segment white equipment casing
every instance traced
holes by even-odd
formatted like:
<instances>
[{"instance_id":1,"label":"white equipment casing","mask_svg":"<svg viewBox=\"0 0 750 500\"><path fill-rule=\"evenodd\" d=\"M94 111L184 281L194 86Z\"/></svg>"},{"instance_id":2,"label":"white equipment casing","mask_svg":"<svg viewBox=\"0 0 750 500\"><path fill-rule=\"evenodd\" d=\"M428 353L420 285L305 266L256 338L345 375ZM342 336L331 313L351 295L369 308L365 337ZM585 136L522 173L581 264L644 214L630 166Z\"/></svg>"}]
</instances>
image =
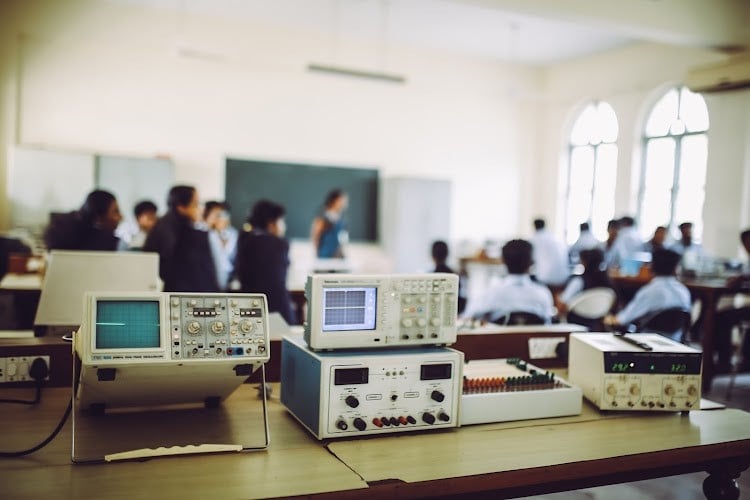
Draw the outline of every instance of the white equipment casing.
<instances>
[{"instance_id":1,"label":"white equipment casing","mask_svg":"<svg viewBox=\"0 0 750 500\"><path fill-rule=\"evenodd\" d=\"M450 273L430 273L410 275L373 275L321 274L309 276L306 285L306 294L308 306L308 317L305 323L304 336L309 347L314 350L325 350L363 348L377 348L398 346L413 347L425 345L447 345L456 342L457 328L458 276Z\"/></svg>"},{"instance_id":2,"label":"white equipment casing","mask_svg":"<svg viewBox=\"0 0 750 500\"><path fill-rule=\"evenodd\" d=\"M570 335L569 358L569 380L582 388L584 396L602 410L682 411L700 408L702 352L657 334L639 333L621 336L608 333L574 333Z\"/></svg>"},{"instance_id":3,"label":"white equipment casing","mask_svg":"<svg viewBox=\"0 0 750 500\"><path fill-rule=\"evenodd\" d=\"M581 389L535 366L516 359L491 359L465 362L463 370L464 384L461 402L461 425L479 424L574 415L580 414L582 409L582 393Z\"/></svg>"},{"instance_id":4,"label":"white equipment casing","mask_svg":"<svg viewBox=\"0 0 750 500\"><path fill-rule=\"evenodd\" d=\"M320 352L311 351L301 337L283 337L282 349L281 401L294 417L318 439L344 437L458 427L462 375L463 353L449 348L433 346L409 349Z\"/></svg>"},{"instance_id":5,"label":"white equipment casing","mask_svg":"<svg viewBox=\"0 0 750 500\"><path fill-rule=\"evenodd\" d=\"M84 300L84 314L81 329L75 334L74 349L81 361L79 384L76 394L77 403L84 408L95 406L110 408L221 401L243 383L249 375L270 359L267 300L264 294L147 293L117 293L99 292L87 294Z\"/></svg>"}]
</instances>

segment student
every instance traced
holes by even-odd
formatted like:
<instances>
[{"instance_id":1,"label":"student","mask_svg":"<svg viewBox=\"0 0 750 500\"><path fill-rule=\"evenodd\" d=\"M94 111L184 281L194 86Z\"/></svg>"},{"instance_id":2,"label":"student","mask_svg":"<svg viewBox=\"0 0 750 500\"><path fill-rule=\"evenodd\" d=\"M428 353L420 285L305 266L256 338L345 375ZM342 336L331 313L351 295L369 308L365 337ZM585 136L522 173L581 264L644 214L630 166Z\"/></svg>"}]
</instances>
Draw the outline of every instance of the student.
<instances>
[{"instance_id":1,"label":"student","mask_svg":"<svg viewBox=\"0 0 750 500\"><path fill-rule=\"evenodd\" d=\"M579 230L579 238L573 243L569 249L569 258L571 263L578 263L580 260L579 255L581 251L587 250L595 248L600 248L603 244L590 232L590 226L588 222L580 223Z\"/></svg>"},{"instance_id":2,"label":"student","mask_svg":"<svg viewBox=\"0 0 750 500\"><path fill-rule=\"evenodd\" d=\"M52 216L51 221L44 234L44 240L48 250L73 250L114 251L118 249L119 240L114 234L122 218L116 198L112 193L102 190L96 190L90 192L81 208L77 211Z\"/></svg>"},{"instance_id":3,"label":"student","mask_svg":"<svg viewBox=\"0 0 750 500\"><path fill-rule=\"evenodd\" d=\"M164 283L164 291L195 292L218 292L219 288L216 277L216 273L206 231L197 230L195 225L200 219L201 214L197 190L191 186L177 185L170 190L167 201L168 212L158 220L148 235L142 250L159 253L159 268L160 276Z\"/></svg>"},{"instance_id":4,"label":"student","mask_svg":"<svg viewBox=\"0 0 750 500\"><path fill-rule=\"evenodd\" d=\"M343 214L347 207L348 203L348 196L342 189L333 189L327 195L324 204L324 209L323 213L314 219L311 231L311 238L318 258L344 258L343 246L348 238L343 218Z\"/></svg>"},{"instance_id":5,"label":"student","mask_svg":"<svg viewBox=\"0 0 750 500\"><path fill-rule=\"evenodd\" d=\"M588 289L604 287L607 288L612 288L612 284L606 272L603 268L604 254L600 248L595 248L591 249L580 251L580 260L584 267L582 275L572 277L568 282L565 288L558 298L557 307L559 312L567 312L567 304L580 293Z\"/></svg>"},{"instance_id":6,"label":"student","mask_svg":"<svg viewBox=\"0 0 750 500\"><path fill-rule=\"evenodd\" d=\"M550 286L562 286L566 281L570 275L568 262L568 250L564 243L556 238L545 229L546 225L544 219L535 219L533 223L535 229L535 233L531 240L533 251L534 273L536 279L540 282Z\"/></svg>"},{"instance_id":7,"label":"student","mask_svg":"<svg viewBox=\"0 0 750 500\"><path fill-rule=\"evenodd\" d=\"M740 298L738 305L719 311L716 316L716 349L718 356L718 362L716 366L716 373L726 373L730 371L732 353L731 336L733 328L742 322L750 322L750 297L745 292ZM728 280L727 287L736 292L746 291L750 282L750 259L744 267L742 274ZM741 347L742 351L742 361L739 367L739 371L750 371L750 333L746 333ZM750 256L750 228L741 233L740 240L749 258Z\"/></svg>"},{"instance_id":8,"label":"student","mask_svg":"<svg viewBox=\"0 0 750 500\"><path fill-rule=\"evenodd\" d=\"M667 228L664 226L659 226L655 228L654 233L652 237L649 241L645 243L643 248L645 252L652 254L656 251L666 248L665 243L667 235Z\"/></svg>"},{"instance_id":9,"label":"student","mask_svg":"<svg viewBox=\"0 0 750 500\"><path fill-rule=\"evenodd\" d=\"M528 241L518 239L507 242L502 249L502 256L509 274L489 289L485 294L468 304L463 316L467 318L482 319L486 318L495 319L513 312L525 312L535 314L549 323L554 313L553 298L549 289L545 286L532 281L528 273L532 262L532 246Z\"/></svg>"},{"instance_id":10,"label":"student","mask_svg":"<svg viewBox=\"0 0 750 500\"><path fill-rule=\"evenodd\" d=\"M236 269L242 292L249 293L263 293L267 295L269 312L279 312L289 324L297 324L292 311L290 295L286 287L287 273L289 262L289 244L284 238L286 228L284 219L285 211L284 206L268 200L260 200L253 206L247 220L252 230L240 234L236 262Z\"/></svg>"},{"instance_id":11,"label":"student","mask_svg":"<svg viewBox=\"0 0 750 500\"><path fill-rule=\"evenodd\" d=\"M634 259L638 253L642 251L643 247L643 241L638 232L633 217L625 216L619 220L619 229L611 250L611 257L608 263L609 266L614 266L619 267L626 260Z\"/></svg>"},{"instance_id":12,"label":"student","mask_svg":"<svg viewBox=\"0 0 750 500\"><path fill-rule=\"evenodd\" d=\"M692 233L693 224L690 222L683 222L678 227L680 234L680 239L673 244L670 248L684 257L687 253L691 253L695 255L699 255L702 254L702 246L694 241L693 242Z\"/></svg>"},{"instance_id":13,"label":"student","mask_svg":"<svg viewBox=\"0 0 750 500\"><path fill-rule=\"evenodd\" d=\"M665 249L654 252L652 260L652 271L654 275L653 279L637 291L633 299L615 316L610 315L605 318L605 325L616 328L623 328L652 313L669 308L680 308L689 312L691 308L691 299L689 290L675 278L675 272L681 256L672 250Z\"/></svg>"},{"instance_id":14,"label":"student","mask_svg":"<svg viewBox=\"0 0 750 500\"><path fill-rule=\"evenodd\" d=\"M441 240L433 242L431 250L432 258L435 265L433 272L440 273L446 273L459 274L447 265L448 250L448 246L446 242ZM466 306L466 300L464 288L464 277L459 275L459 289L457 305L457 309L459 314L463 312Z\"/></svg>"},{"instance_id":15,"label":"student","mask_svg":"<svg viewBox=\"0 0 750 500\"><path fill-rule=\"evenodd\" d=\"M217 279L220 289L224 291L228 290L230 282L234 272L236 253L237 253L238 231L230 225L229 206L226 202L208 201L205 205L203 215L204 221L207 226L210 246L217 274Z\"/></svg>"},{"instance_id":16,"label":"student","mask_svg":"<svg viewBox=\"0 0 750 500\"><path fill-rule=\"evenodd\" d=\"M136 204L133 211L135 218L135 223L129 223L121 224L116 232L120 240L120 249L129 250L140 250L143 246L148 234L155 224L158 219L157 212L157 206L151 200L143 200Z\"/></svg>"},{"instance_id":17,"label":"student","mask_svg":"<svg viewBox=\"0 0 750 500\"><path fill-rule=\"evenodd\" d=\"M607 239L604 244L604 263L607 268L611 267L611 263L613 259L613 251L615 242L616 242L619 231L619 222L617 219L608 220L607 229L608 234Z\"/></svg>"}]
</instances>

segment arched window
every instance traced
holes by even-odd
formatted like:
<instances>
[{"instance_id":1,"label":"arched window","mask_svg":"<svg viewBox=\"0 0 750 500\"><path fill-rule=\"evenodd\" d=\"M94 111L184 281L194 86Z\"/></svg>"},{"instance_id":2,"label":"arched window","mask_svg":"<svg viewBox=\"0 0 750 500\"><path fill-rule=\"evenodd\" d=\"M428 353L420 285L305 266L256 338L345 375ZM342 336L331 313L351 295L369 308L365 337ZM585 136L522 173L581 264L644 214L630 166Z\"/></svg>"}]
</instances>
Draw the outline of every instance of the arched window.
<instances>
[{"instance_id":1,"label":"arched window","mask_svg":"<svg viewBox=\"0 0 750 500\"><path fill-rule=\"evenodd\" d=\"M618 148L616 142L618 135L618 122L613 108L605 102L595 101L586 106L575 121L569 137L569 161L568 184L566 203L566 239L570 245L578 238L580 223L589 221L593 234L600 240L606 239L607 233L606 229L607 223L614 215L615 191Z\"/></svg>"},{"instance_id":2,"label":"arched window","mask_svg":"<svg viewBox=\"0 0 750 500\"><path fill-rule=\"evenodd\" d=\"M657 226L662 225L673 229L682 222L693 222L693 237L699 241L703 230L702 212L705 196L705 186L707 162L707 131L709 127L708 109L701 95L691 92L685 87L676 87L669 90L652 108L645 125L643 138L644 146L643 168L639 197L639 226L643 238L650 238Z\"/></svg>"}]
</instances>

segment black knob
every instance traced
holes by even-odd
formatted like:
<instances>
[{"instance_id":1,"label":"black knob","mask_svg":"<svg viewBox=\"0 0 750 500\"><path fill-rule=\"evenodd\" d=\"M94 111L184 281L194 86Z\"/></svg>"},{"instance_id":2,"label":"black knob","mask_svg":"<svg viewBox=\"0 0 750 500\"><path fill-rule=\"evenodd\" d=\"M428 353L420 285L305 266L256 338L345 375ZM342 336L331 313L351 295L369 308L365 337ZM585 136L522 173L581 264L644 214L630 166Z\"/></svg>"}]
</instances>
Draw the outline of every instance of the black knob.
<instances>
[{"instance_id":1,"label":"black knob","mask_svg":"<svg viewBox=\"0 0 750 500\"><path fill-rule=\"evenodd\" d=\"M433 390L431 394L431 397L434 401L439 402L443 402L445 398L444 394L437 390Z\"/></svg>"},{"instance_id":2,"label":"black knob","mask_svg":"<svg viewBox=\"0 0 750 500\"><path fill-rule=\"evenodd\" d=\"M391 424L390 419L387 417L382 417L381 420L384 426L390 426Z\"/></svg>"},{"instance_id":3,"label":"black knob","mask_svg":"<svg viewBox=\"0 0 750 500\"><path fill-rule=\"evenodd\" d=\"M450 419L450 418L446 413L442 412L441 411L438 415L438 419L444 422L448 422Z\"/></svg>"},{"instance_id":4,"label":"black knob","mask_svg":"<svg viewBox=\"0 0 750 500\"><path fill-rule=\"evenodd\" d=\"M428 413L424 413L422 416L422 420L426 423L431 425L434 424L435 420L435 418L432 414Z\"/></svg>"},{"instance_id":5,"label":"black knob","mask_svg":"<svg viewBox=\"0 0 750 500\"><path fill-rule=\"evenodd\" d=\"M348 427L347 423L343 420L338 420L336 423L336 427L341 430L344 431L348 429Z\"/></svg>"},{"instance_id":6,"label":"black knob","mask_svg":"<svg viewBox=\"0 0 750 500\"><path fill-rule=\"evenodd\" d=\"M409 415L408 417L407 415L407 420L409 424L416 424L416 420L413 416Z\"/></svg>"},{"instance_id":7,"label":"black knob","mask_svg":"<svg viewBox=\"0 0 750 500\"><path fill-rule=\"evenodd\" d=\"M394 426L399 426L400 424L399 420L395 417L391 417L390 420L390 424Z\"/></svg>"},{"instance_id":8,"label":"black knob","mask_svg":"<svg viewBox=\"0 0 750 500\"><path fill-rule=\"evenodd\" d=\"M365 421L360 418L355 418L353 422L353 424L356 429L360 431L364 431L366 429L367 425Z\"/></svg>"},{"instance_id":9,"label":"black knob","mask_svg":"<svg viewBox=\"0 0 750 500\"><path fill-rule=\"evenodd\" d=\"M345 402L349 407L353 408L357 408L359 405L359 399L352 395L346 397Z\"/></svg>"},{"instance_id":10,"label":"black knob","mask_svg":"<svg viewBox=\"0 0 750 500\"><path fill-rule=\"evenodd\" d=\"M390 397L391 401L396 401L398 399L398 395L396 394L392 394Z\"/></svg>"}]
</instances>

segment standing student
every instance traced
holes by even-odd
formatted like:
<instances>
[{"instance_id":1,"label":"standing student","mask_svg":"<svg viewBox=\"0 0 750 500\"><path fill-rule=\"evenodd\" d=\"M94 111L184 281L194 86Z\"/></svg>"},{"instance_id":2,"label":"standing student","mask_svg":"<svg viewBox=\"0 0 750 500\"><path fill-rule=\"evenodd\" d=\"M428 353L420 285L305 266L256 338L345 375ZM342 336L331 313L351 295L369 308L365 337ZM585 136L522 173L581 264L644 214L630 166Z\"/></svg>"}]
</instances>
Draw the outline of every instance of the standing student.
<instances>
[{"instance_id":1,"label":"standing student","mask_svg":"<svg viewBox=\"0 0 750 500\"><path fill-rule=\"evenodd\" d=\"M629 216L624 216L619 221L619 230L611 250L611 260L608 262L609 266L621 266L624 261L632 259L636 257L638 253L643 251L643 241L639 234L635 224L635 220Z\"/></svg>"},{"instance_id":2,"label":"standing student","mask_svg":"<svg viewBox=\"0 0 750 500\"><path fill-rule=\"evenodd\" d=\"M293 316L290 294L286 286L287 274L289 263L289 245L284 236L286 228L284 217L285 211L284 206L268 200L259 200L252 208L247 220L252 229L241 234L239 238L236 262L236 270L242 293L263 293L267 296L269 312L279 312L289 324L298 323Z\"/></svg>"},{"instance_id":3,"label":"standing student","mask_svg":"<svg viewBox=\"0 0 750 500\"><path fill-rule=\"evenodd\" d=\"M348 196L342 189L333 189L325 197L323 213L314 219L311 230L311 238L318 258L344 258L343 247L348 238L343 216L348 204Z\"/></svg>"},{"instance_id":4,"label":"standing student","mask_svg":"<svg viewBox=\"0 0 750 500\"><path fill-rule=\"evenodd\" d=\"M535 232L530 241L533 247L533 252L534 274L538 281L550 286L562 286L566 281L570 275L568 262L568 250L564 243L556 238L551 233L546 230L546 222L542 219L535 219L533 223L534 224Z\"/></svg>"},{"instance_id":5,"label":"standing student","mask_svg":"<svg viewBox=\"0 0 750 500\"><path fill-rule=\"evenodd\" d=\"M230 282L234 272L236 253L237 253L238 231L230 224L229 206L226 202L208 201L205 205L203 215L204 221L208 229L209 242L217 274L217 280L221 290L228 290Z\"/></svg>"},{"instance_id":6,"label":"standing student","mask_svg":"<svg viewBox=\"0 0 750 500\"><path fill-rule=\"evenodd\" d=\"M600 248L602 244L592 233L590 230L590 226L588 222L582 222L579 227L579 236L569 249L569 256L571 264L580 262L579 254L583 251L595 248Z\"/></svg>"},{"instance_id":7,"label":"standing student","mask_svg":"<svg viewBox=\"0 0 750 500\"><path fill-rule=\"evenodd\" d=\"M54 215L44 234L44 240L48 250L75 250L114 251L118 249L120 239L115 236L115 231L122 218L116 198L112 193L104 190L95 190L90 193L79 210L64 214Z\"/></svg>"},{"instance_id":8,"label":"standing student","mask_svg":"<svg viewBox=\"0 0 750 500\"><path fill-rule=\"evenodd\" d=\"M143 250L159 253L159 268L160 276L164 283L164 291L193 292L218 292L219 288L216 277L216 273L206 231L199 230L195 226L201 217L198 193L193 186L177 185L170 190L167 202L168 212L158 220L146 239Z\"/></svg>"}]
</instances>

